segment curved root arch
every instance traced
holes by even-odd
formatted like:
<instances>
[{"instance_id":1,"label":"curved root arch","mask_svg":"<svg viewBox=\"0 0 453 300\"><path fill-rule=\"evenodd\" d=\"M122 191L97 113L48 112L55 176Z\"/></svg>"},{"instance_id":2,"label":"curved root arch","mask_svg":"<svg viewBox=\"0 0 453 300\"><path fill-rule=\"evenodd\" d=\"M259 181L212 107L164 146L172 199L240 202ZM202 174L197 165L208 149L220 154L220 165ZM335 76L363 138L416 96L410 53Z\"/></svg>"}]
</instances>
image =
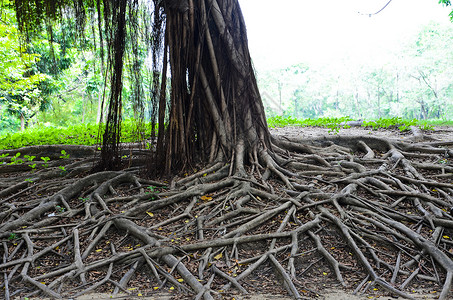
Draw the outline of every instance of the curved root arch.
<instances>
[{"instance_id":1,"label":"curved root arch","mask_svg":"<svg viewBox=\"0 0 453 300\"><path fill-rule=\"evenodd\" d=\"M4 275L2 287L6 295L32 296L42 293L52 297L69 298L95 290L100 291L152 294L157 287L212 300L220 294L263 292L268 285L273 292L286 293L295 298L310 297L321 294L322 284L334 286L339 284L356 293L399 295L408 298L415 287L423 287L443 299L448 299L453 272L452 254L453 218L448 211L453 203L451 142L409 144L386 139L369 137L335 137L302 142L274 137L275 155L264 151L249 159L255 163L246 169L248 176L230 176L231 165L218 162L203 170L172 182L156 182L140 178L137 167L143 163L142 151L128 151L131 169L117 172L105 172L79 177L91 166L75 156L46 167L40 166L31 174L19 168L13 171L6 165L8 178L2 181L0 234L3 254L0 269ZM24 153L39 155L39 148L19 150ZM67 173L61 173L57 165L64 165ZM82 148L73 153L93 150Z\"/></svg>"}]
</instances>

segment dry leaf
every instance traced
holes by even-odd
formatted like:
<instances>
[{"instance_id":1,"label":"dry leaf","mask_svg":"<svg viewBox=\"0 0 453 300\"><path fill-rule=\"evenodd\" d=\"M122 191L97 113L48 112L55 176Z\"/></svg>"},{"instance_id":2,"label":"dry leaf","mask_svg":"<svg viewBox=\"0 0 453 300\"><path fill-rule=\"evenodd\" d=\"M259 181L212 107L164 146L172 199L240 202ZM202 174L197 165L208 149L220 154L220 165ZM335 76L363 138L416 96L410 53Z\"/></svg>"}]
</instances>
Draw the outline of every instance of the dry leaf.
<instances>
[{"instance_id":1,"label":"dry leaf","mask_svg":"<svg viewBox=\"0 0 453 300\"><path fill-rule=\"evenodd\" d=\"M201 196L201 200L205 201L209 201L213 199L212 197L208 196Z\"/></svg>"}]
</instances>

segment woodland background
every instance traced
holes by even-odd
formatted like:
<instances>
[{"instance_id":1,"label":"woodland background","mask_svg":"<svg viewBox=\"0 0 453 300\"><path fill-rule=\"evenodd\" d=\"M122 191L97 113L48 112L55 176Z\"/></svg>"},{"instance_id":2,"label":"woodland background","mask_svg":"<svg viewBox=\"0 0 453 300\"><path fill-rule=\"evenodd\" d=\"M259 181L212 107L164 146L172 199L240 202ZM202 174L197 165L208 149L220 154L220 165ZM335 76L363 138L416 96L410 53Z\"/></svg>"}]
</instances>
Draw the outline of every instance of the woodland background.
<instances>
[{"instance_id":1,"label":"woodland background","mask_svg":"<svg viewBox=\"0 0 453 300\"><path fill-rule=\"evenodd\" d=\"M352 57L347 57L333 64L302 62L282 68L256 70L259 86L268 117L277 116L300 118L343 117L348 116L354 119L365 119L394 118L447 121L453 119L453 26L433 22L421 28L417 34L409 36L387 56L387 61L358 61ZM102 96L109 93L108 87L103 80L98 32L94 13L86 19L90 25L84 30L82 39L77 39L81 32L73 32L75 20L67 19L63 23L52 24L52 33L42 27L41 33L33 33L24 40L20 35L14 11L3 6L0 17L0 75L0 135L17 131L29 127L54 127L85 123L95 123L100 121ZM135 111L133 101L137 89L134 85L132 68L139 68L144 79L142 89L146 90L152 80L152 69L150 55L143 44L136 55L125 57L126 67L123 95L124 119L133 119ZM145 117L151 113L151 92L144 92L143 102L148 104ZM48 36L53 37L52 48Z\"/></svg>"}]
</instances>

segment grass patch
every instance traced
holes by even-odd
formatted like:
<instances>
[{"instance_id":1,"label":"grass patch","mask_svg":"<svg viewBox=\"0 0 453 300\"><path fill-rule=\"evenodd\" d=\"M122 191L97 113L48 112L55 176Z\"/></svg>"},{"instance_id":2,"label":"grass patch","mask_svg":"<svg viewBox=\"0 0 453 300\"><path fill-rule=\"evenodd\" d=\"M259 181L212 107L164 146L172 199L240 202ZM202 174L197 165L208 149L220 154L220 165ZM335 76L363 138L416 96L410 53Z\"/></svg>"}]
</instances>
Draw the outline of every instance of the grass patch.
<instances>
[{"instance_id":1,"label":"grass patch","mask_svg":"<svg viewBox=\"0 0 453 300\"><path fill-rule=\"evenodd\" d=\"M270 128L290 126L299 126L303 127L310 126L329 128L331 132L338 132L340 128L350 128L347 124L348 121L355 121L349 117L335 118L303 119L299 119L292 117L285 117L277 116L268 119L268 125ZM416 119L408 120L397 117L393 118L383 118L375 120L363 121L362 127L370 127L374 130L392 128L397 128L401 131L406 131L410 130L410 126L417 126L423 130L434 130L434 126L453 126L453 121L437 120L421 121Z\"/></svg>"},{"instance_id":2,"label":"grass patch","mask_svg":"<svg viewBox=\"0 0 453 300\"><path fill-rule=\"evenodd\" d=\"M41 127L28 129L22 132L10 133L0 136L0 149L15 149L28 146L37 145L69 144L72 145L96 145L102 143L102 136L104 132L104 127L97 124L82 124L66 127ZM137 123L132 120L127 120L122 123L121 136L121 142L133 142L142 140L150 137L151 133L151 125L145 123L138 129ZM101 131L98 138L99 128Z\"/></svg>"}]
</instances>

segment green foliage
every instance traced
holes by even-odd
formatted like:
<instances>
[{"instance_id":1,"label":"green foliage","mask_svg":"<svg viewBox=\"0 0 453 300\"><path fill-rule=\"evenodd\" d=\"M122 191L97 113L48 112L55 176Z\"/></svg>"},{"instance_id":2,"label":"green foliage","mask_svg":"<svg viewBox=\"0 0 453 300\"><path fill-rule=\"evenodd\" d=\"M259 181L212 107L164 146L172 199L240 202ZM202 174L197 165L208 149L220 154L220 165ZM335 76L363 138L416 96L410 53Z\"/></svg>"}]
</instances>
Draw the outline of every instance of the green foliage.
<instances>
[{"instance_id":1,"label":"green foliage","mask_svg":"<svg viewBox=\"0 0 453 300\"><path fill-rule=\"evenodd\" d=\"M268 125L270 128L290 126L299 126L303 127L310 126L322 127L329 128L335 131L335 129L340 127L342 123L353 120L349 117L331 118L305 119L298 119L291 116L286 117L280 116L276 116L267 119Z\"/></svg>"},{"instance_id":2,"label":"green foliage","mask_svg":"<svg viewBox=\"0 0 453 300\"><path fill-rule=\"evenodd\" d=\"M61 154L63 154L59 157L63 159L68 159L70 156L65 150L61 150Z\"/></svg>"},{"instance_id":3,"label":"green foliage","mask_svg":"<svg viewBox=\"0 0 453 300\"><path fill-rule=\"evenodd\" d=\"M47 168L48 166L48 161L51 159L48 157L41 157L41 160L45 161L44 162L43 166L45 167L43 168Z\"/></svg>"},{"instance_id":4,"label":"green foliage","mask_svg":"<svg viewBox=\"0 0 453 300\"><path fill-rule=\"evenodd\" d=\"M99 129L101 138L103 134L103 125L92 124L82 124L66 127L46 127L30 128L22 132L17 132L13 134L9 133L0 137L0 149L16 149L22 147L34 145L71 144L69 145L95 145L103 142L97 138ZM122 133L121 142L136 142L150 137L151 133L150 124L145 123L141 126L141 130L138 131L136 122L132 120L122 121ZM69 158L69 154L62 150L60 158Z\"/></svg>"},{"instance_id":5,"label":"green foliage","mask_svg":"<svg viewBox=\"0 0 453 300\"><path fill-rule=\"evenodd\" d=\"M55 208L57 212L57 213L61 213L65 212L65 208L58 205L56 206L55 207Z\"/></svg>"},{"instance_id":6,"label":"green foliage","mask_svg":"<svg viewBox=\"0 0 453 300\"><path fill-rule=\"evenodd\" d=\"M21 154L19 151L18 153L17 153L12 157L11 158L11 163L10 161L9 165L14 165L21 164L23 163L23 159L19 159L19 158Z\"/></svg>"},{"instance_id":7,"label":"green foliage","mask_svg":"<svg viewBox=\"0 0 453 300\"><path fill-rule=\"evenodd\" d=\"M21 41L21 36L15 22L15 15L13 10L3 6L1 12L0 33L0 110L1 117L0 126L0 133L4 128L16 125L7 116L8 114L20 117L25 120L38 111L41 104L44 100L42 96L42 91L39 86L43 81L50 79L47 75L39 72L35 68L40 59L40 55L26 48Z\"/></svg>"},{"instance_id":8,"label":"green foliage","mask_svg":"<svg viewBox=\"0 0 453 300\"><path fill-rule=\"evenodd\" d=\"M8 235L8 240L14 240L18 238L18 235L15 233L10 233L9 237Z\"/></svg>"},{"instance_id":9,"label":"green foliage","mask_svg":"<svg viewBox=\"0 0 453 300\"><path fill-rule=\"evenodd\" d=\"M451 1L449 0L439 0L439 4L442 4L446 6L451 6ZM453 10L450 14L450 17L453 22Z\"/></svg>"},{"instance_id":10,"label":"green foliage","mask_svg":"<svg viewBox=\"0 0 453 300\"><path fill-rule=\"evenodd\" d=\"M66 168L64 167L66 166L60 166L58 167L60 170L60 175L63 176L67 174L68 172Z\"/></svg>"},{"instance_id":11,"label":"green foliage","mask_svg":"<svg viewBox=\"0 0 453 300\"><path fill-rule=\"evenodd\" d=\"M347 124L348 121L354 121L351 117L333 118L305 119L298 119L290 116L288 117L276 116L267 119L269 128L292 126L298 126L305 127L307 126L329 128L329 133L338 133L341 128L351 128ZM373 130L393 128L397 128L401 131L409 131L411 126L417 126L423 130L432 130L434 129L433 125L448 125L452 126L453 122L425 121L420 121L416 119L406 120L399 117L392 118L381 118L376 120L364 121L362 127L372 127Z\"/></svg>"},{"instance_id":12,"label":"green foliage","mask_svg":"<svg viewBox=\"0 0 453 300\"><path fill-rule=\"evenodd\" d=\"M36 156L34 156L24 155L24 158L31 162L32 160L33 162L34 158L36 158Z\"/></svg>"}]
</instances>

